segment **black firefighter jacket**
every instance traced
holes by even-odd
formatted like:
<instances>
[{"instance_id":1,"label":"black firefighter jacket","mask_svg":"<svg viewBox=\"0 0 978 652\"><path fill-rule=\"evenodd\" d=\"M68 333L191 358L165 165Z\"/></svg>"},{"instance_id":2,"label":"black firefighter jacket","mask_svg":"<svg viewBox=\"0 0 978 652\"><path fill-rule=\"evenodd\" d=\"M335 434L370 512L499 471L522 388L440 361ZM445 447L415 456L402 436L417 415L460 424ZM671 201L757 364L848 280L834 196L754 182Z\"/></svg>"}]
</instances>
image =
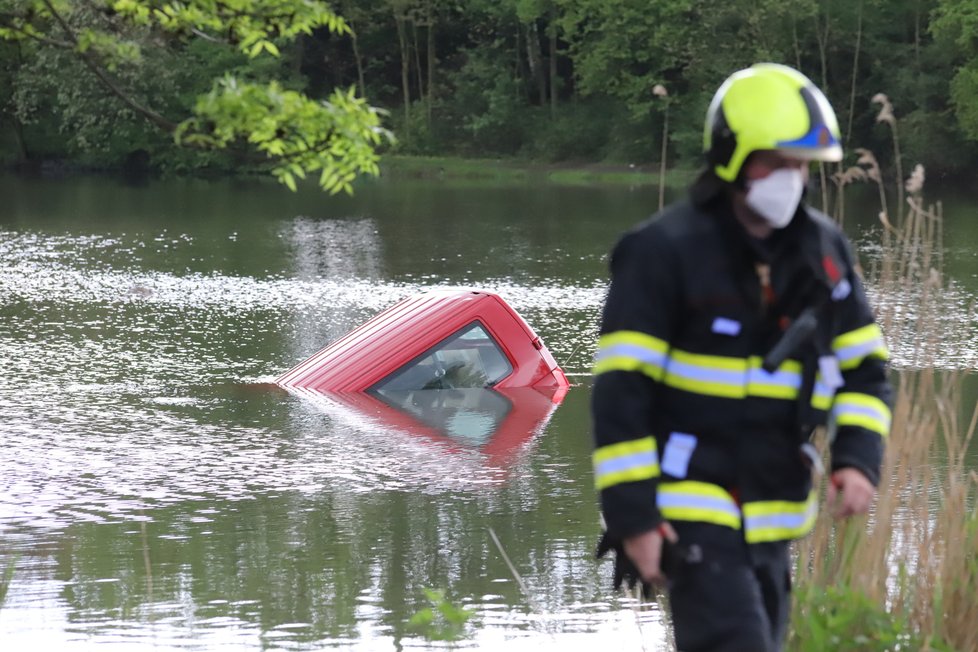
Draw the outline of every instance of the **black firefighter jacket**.
<instances>
[{"instance_id":1,"label":"black firefighter jacket","mask_svg":"<svg viewBox=\"0 0 978 652\"><path fill-rule=\"evenodd\" d=\"M830 423L832 469L855 466L877 485L884 441L890 426L890 388L886 378L887 351L879 328L875 323L844 235L826 216L802 204L790 225L762 243L749 237L737 221L723 192L712 192L672 206L623 236L611 255L612 280L601 323L592 399L595 479L609 536L619 539L654 528L662 520L710 523L740 530L748 544L783 541L806 535L815 520L817 505L809 464L800 449L816 425ZM764 370L764 358L805 311L815 315L817 327L771 372Z\"/></svg>"}]
</instances>

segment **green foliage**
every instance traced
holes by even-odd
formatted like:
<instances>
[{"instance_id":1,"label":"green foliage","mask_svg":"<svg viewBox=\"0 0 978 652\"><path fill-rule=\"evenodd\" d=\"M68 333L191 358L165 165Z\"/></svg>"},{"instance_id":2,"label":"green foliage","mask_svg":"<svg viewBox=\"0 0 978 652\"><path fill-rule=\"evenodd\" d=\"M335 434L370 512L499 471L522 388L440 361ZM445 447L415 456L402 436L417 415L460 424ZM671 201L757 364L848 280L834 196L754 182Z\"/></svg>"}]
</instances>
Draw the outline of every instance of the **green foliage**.
<instances>
[{"instance_id":1,"label":"green foliage","mask_svg":"<svg viewBox=\"0 0 978 652\"><path fill-rule=\"evenodd\" d=\"M29 129L44 114L67 138L67 151L98 166L100 150L124 157L130 152L163 149L157 139L147 137L145 127L127 132L127 127L141 119L174 136L177 143L203 149L223 150L250 144L262 157L256 162L294 191L297 179L318 172L320 185L329 192L351 191L351 182L359 173L378 174L376 148L390 134L380 127L380 113L350 91L336 90L323 102L304 96L301 79L290 89L268 77L295 78L295 69L261 62L282 56L281 46L322 27L334 34L348 34L349 26L324 3L316 0L192 0L186 3L152 0L100 0L90 3L79 0L0 0L0 38L23 45L16 51L17 72L6 79L14 101L6 108L21 136L32 136L32 150L39 136ZM194 44L204 41L211 49L230 46L254 61L244 69L233 57L215 56L225 67L209 64L188 68L201 49ZM198 157L198 162L214 161L214 157ZM208 70L211 78L199 75Z\"/></svg>"},{"instance_id":2,"label":"green foliage","mask_svg":"<svg viewBox=\"0 0 978 652\"><path fill-rule=\"evenodd\" d=\"M978 58L968 65L959 69L951 81L951 97L959 123L964 132L973 140L978 140Z\"/></svg>"},{"instance_id":3,"label":"green foliage","mask_svg":"<svg viewBox=\"0 0 978 652\"><path fill-rule=\"evenodd\" d=\"M365 152L389 142L377 118L399 135L397 153L478 157L517 156L546 161L609 161L641 164L658 162L666 107L669 111L668 164L689 169L700 165L704 111L720 82L733 71L765 59L793 64L824 88L839 116L847 141L878 151L887 150L891 134L877 124L871 97L885 91L907 128L902 132L902 169L921 161L935 175L971 170L978 160L978 10L973 0L620 0L342 0L333 7L315 0L0 0L0 62L0 117L21 156L59 156L111 167L137 147L149 152L156 166L190 170L199 167L265 169L288 185L313 172L333 190L347 188L349 174L375 170L375 157ZM146 121L165 133L176 132L195 149L179 151L146 128ZM387 113L343 99L352 86ZM882 160L885 175L891 176L895 161ZM337 145L347 135L353 139L347 148ZM334 157L311 155L323 147ZM661 83L668 97L652 92Z\"/></svg>"},{"instance_id":4,"label":"green foliage","mask_svg":"<svg viewBox=\"0 0 978 652\"><path fill-rule=\"evenodd\" d=\"M144 120L98 84L93 84L88 69L68 51L44 47L35 52L12 72L9 110L22 126L35 154L66 152L82 164L97 167L109 165L122 154L141 148L152 149L170 147L168 134L146 129ZM160 58L154 53L141 67L120 67L116 73L130 87L132 96L142 101L166 105L166 93L173 90L175 77L166 67L166 58ZM141 76L143 72L153 74L152 78Z\"/></svg>"},{"instance_id":5,"label":"green foliage","mask_svg":"<svg viewBox=\"0 0 978 652\"><path fill-rule=\"evenodd\" d=\"M635 0L613 3L595 1L565 2L561 26L570 39L579 86L583 94L608 94L624 102L635 116L647 114L652 104L652 88L655 83L664 81L670 72L681 68L686 44L690 42L694 3L688 0L651 3Z\"/></svg>"},{"instance_id":6,"label":"green foliage","mask_svg":"<svg viewBox=\"0 0 978 652\"><path fill-rule=\"evenodd\" d=\"M978 50L978 6L970 0L939 0L935 9L931 29L938 40L952 44L963 54L974 55Z\"/></svg>"},{"instance_id":7,"label":"green foliage","mask_svg":"<svg viewBox=\"0 0 978 652\"><path fill-rule=\"evenodd\" d=\"M17 558L14 558L0 572L0 608L5 601L15 570Z\"/></svg>"},{"instance_id":8,"label":"green foliage","mask_svg":"<svg viewBox=\"0 0 978 652\"><path fill-rule=\"evenodd\" d=\"M188 36L196 33L209 32L211 38L223 37L253 58L265 52L278 57L280 53L272 39L290 40L302 34L311 35L314 29L324 27L335 33L349 33L349 26L323 2L314 0L299 2L292 0L193 0L186 2L151 0L115 0L109 3L114 11L140 25L156 24L167 31Z\"/></svg>"},{"instance_id":9,"label":"green foliage","mask_svg":"<svg viewBox=\"0 0 978 652\"><path fill-rule=\"evenodd\" d=\"M614 121L608 120L609 116L618 115L624 122L628 120L622 107L602 98L595 100L586 100L560 107L554 116L544 108L537 108L522 119L531 127L528 131L532 134L519 153L537 160L548 161L588 160L594 157L615 159L620 152L610 152L607 145L613 140L610 136ZM648 151L643 151L640 155L648 157Z\"/></svg>"},{"instance_id":10,"label":"green foliage","mask_svg":"<svg viewBox=\"0 0 978 652\"><path fill-rule=\"evenodd\" d=\"M181 124L176 133L177 142L220 149L245 139L272 161L271 173L292 190L296 190L296 178L305 178L308 173L320 172L319 185L332 194L342 190L352 194L352 183L358 173L379 174L375 148L388 133L380 127L380 115L362 99L355 96L354 89L334 92L329 101L315 102L300 93L283 89L276 81L262 85L238 81L229 75L216 84L212 91L199 99L194 109L195 116Z\"/></svg>"},{"instance_id":11,"label":"green foliage","mask_svg":"<svg viewBox=\"0 0 978 652\"><path fill-rule=\"evenodd\" d=\"M466 625L474 615L473 610L451 603L445 596L443 591L425 588L424 592L429 605L421 609L412 616L408 623L409 627L421 632L428 640L456 641L464 637Z\"/></svg>"},{"instance_id":12,"label":"green foliage","mask_svg":"<svg viewBox=\"0 0 978 652\"><path fill-rule=\"evenodd\" d=\"M795 595L795 612L792 618L788 649L792 652L823 652L827 650L845 650L849 652L888 652L917 651L927 649L937 652L954 652L952 648L940 642L922 639L912 633L909 623L901 614L887 611L859 591L846 586L831 586L823 590L810 584L805 591Z\"/></svg>"},{"instance_id":13,"label":"green foliage","mask_svg":"<svg viewBox=\"0 0 978 652\"><path fill-rule=\"evenodd\" d=\"M978 6L970 0L939 0L935 9L930 29L935 38L935 46L945 55L943 60L957 67L950 79L950 91L951 103L960 128L969 139L978 142L978 76Z\"/></svg>"},{"instance_id":14,"label":"green foliage","mask_svg":"<svg viewBox=\"0 0 978 652\"><path fill-rule=\"evenodd\" d=\"M469 142L472 154L479 152L511 155L517 153L524 142L525 130L521 113L525 106L520 85L497 52L492 47L463 52L464 61L459 70L449 76L449 83L453 89L450 105L445 107L450 128L454 130L454 138L464 138Z\"/></svg>"}]
</instances>

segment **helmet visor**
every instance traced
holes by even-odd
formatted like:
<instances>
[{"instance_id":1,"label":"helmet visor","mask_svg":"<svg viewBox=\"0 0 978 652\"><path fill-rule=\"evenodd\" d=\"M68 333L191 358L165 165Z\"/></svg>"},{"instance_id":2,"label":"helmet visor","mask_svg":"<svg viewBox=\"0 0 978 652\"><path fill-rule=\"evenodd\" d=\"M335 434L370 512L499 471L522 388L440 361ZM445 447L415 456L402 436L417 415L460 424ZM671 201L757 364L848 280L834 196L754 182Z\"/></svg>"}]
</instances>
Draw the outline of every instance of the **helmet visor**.
<instances>
[{"instance_id":1,"label":"helmet visor","mask_svg":"<svg viewBox=\"0 0 978 652\"><path fill-rule=\"evenodd\" d=\"M815 124L805 135L800 138L788 141L780 141L776 143L776 149L799 159L835 162L842 160L842 147L837 138L825 124Z\"/></svg>"}]
</instances>

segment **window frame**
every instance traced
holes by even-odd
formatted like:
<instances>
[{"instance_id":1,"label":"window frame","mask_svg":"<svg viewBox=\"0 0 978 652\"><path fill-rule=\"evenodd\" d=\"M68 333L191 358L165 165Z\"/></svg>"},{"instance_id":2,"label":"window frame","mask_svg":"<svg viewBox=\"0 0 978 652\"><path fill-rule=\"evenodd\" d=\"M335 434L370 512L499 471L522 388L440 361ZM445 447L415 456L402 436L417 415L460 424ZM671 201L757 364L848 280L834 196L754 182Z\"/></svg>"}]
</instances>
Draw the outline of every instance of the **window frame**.
<instances>
[{"instance_id":1,"label":"window frame","mask_svg":"<svg viewBox=\"0 0 978 652\"><path fill-rule=\"evenodd\" d=\"M510 376L516 371L516 367L507 350L493 333L486 323L477 318L472 320L426 349L421 353L396 368L371 385L366 391L375 394L381 390L383 385L399 374L405 371L427 357L433 355L447 343L460 339L462 335L476 326L482 329L493 346L507 364L508 370L495 380L485 385L485 389L491 388Z\"/></svg>"}]
</instances>

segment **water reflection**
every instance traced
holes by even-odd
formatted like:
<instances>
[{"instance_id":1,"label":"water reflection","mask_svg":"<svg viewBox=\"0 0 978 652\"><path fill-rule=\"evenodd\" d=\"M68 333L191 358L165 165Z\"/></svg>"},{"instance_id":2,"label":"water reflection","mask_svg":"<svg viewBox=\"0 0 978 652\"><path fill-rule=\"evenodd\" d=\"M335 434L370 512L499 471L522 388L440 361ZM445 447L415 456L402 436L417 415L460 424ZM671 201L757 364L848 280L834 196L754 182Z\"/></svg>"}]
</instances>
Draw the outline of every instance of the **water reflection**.
<instances>
[{"instance_id":1,"label":"water reflection","mask_svg":"<svg viewBox=\"0 0 978 652\"><path fill-rule=\"evenodd\" d=\"M566 390L524 388L490 389L473 388L461 389L384 390L368 393L326 393L300 388L288 388L290 392L302 397L339 421L355 424L361 429L382 433L389 438L403 437L405 442L419 443L433 455L450 455L479 462L487 468L508 471L525 446L544 429L551 416L566 394ZM434 468L442 482L452 461L436 460ZM474 479L469 471L458 482Z\"/></svg>"},{"instance_id":2,"label":"water reflection","mask_svg":"<svg viewBox=\"0 0 978 652\"><path fill-rule=\"evenodd\" d=\"M386 404L412 416L427 429L432 429L455 442L481 448L495 435L511 411L513 404L497 391L467 388L463 389L429 390L381 390L375 393ZM520 435L536 432L537 428L532 427L516 434Z\"/></svg>"}]
</instances>

